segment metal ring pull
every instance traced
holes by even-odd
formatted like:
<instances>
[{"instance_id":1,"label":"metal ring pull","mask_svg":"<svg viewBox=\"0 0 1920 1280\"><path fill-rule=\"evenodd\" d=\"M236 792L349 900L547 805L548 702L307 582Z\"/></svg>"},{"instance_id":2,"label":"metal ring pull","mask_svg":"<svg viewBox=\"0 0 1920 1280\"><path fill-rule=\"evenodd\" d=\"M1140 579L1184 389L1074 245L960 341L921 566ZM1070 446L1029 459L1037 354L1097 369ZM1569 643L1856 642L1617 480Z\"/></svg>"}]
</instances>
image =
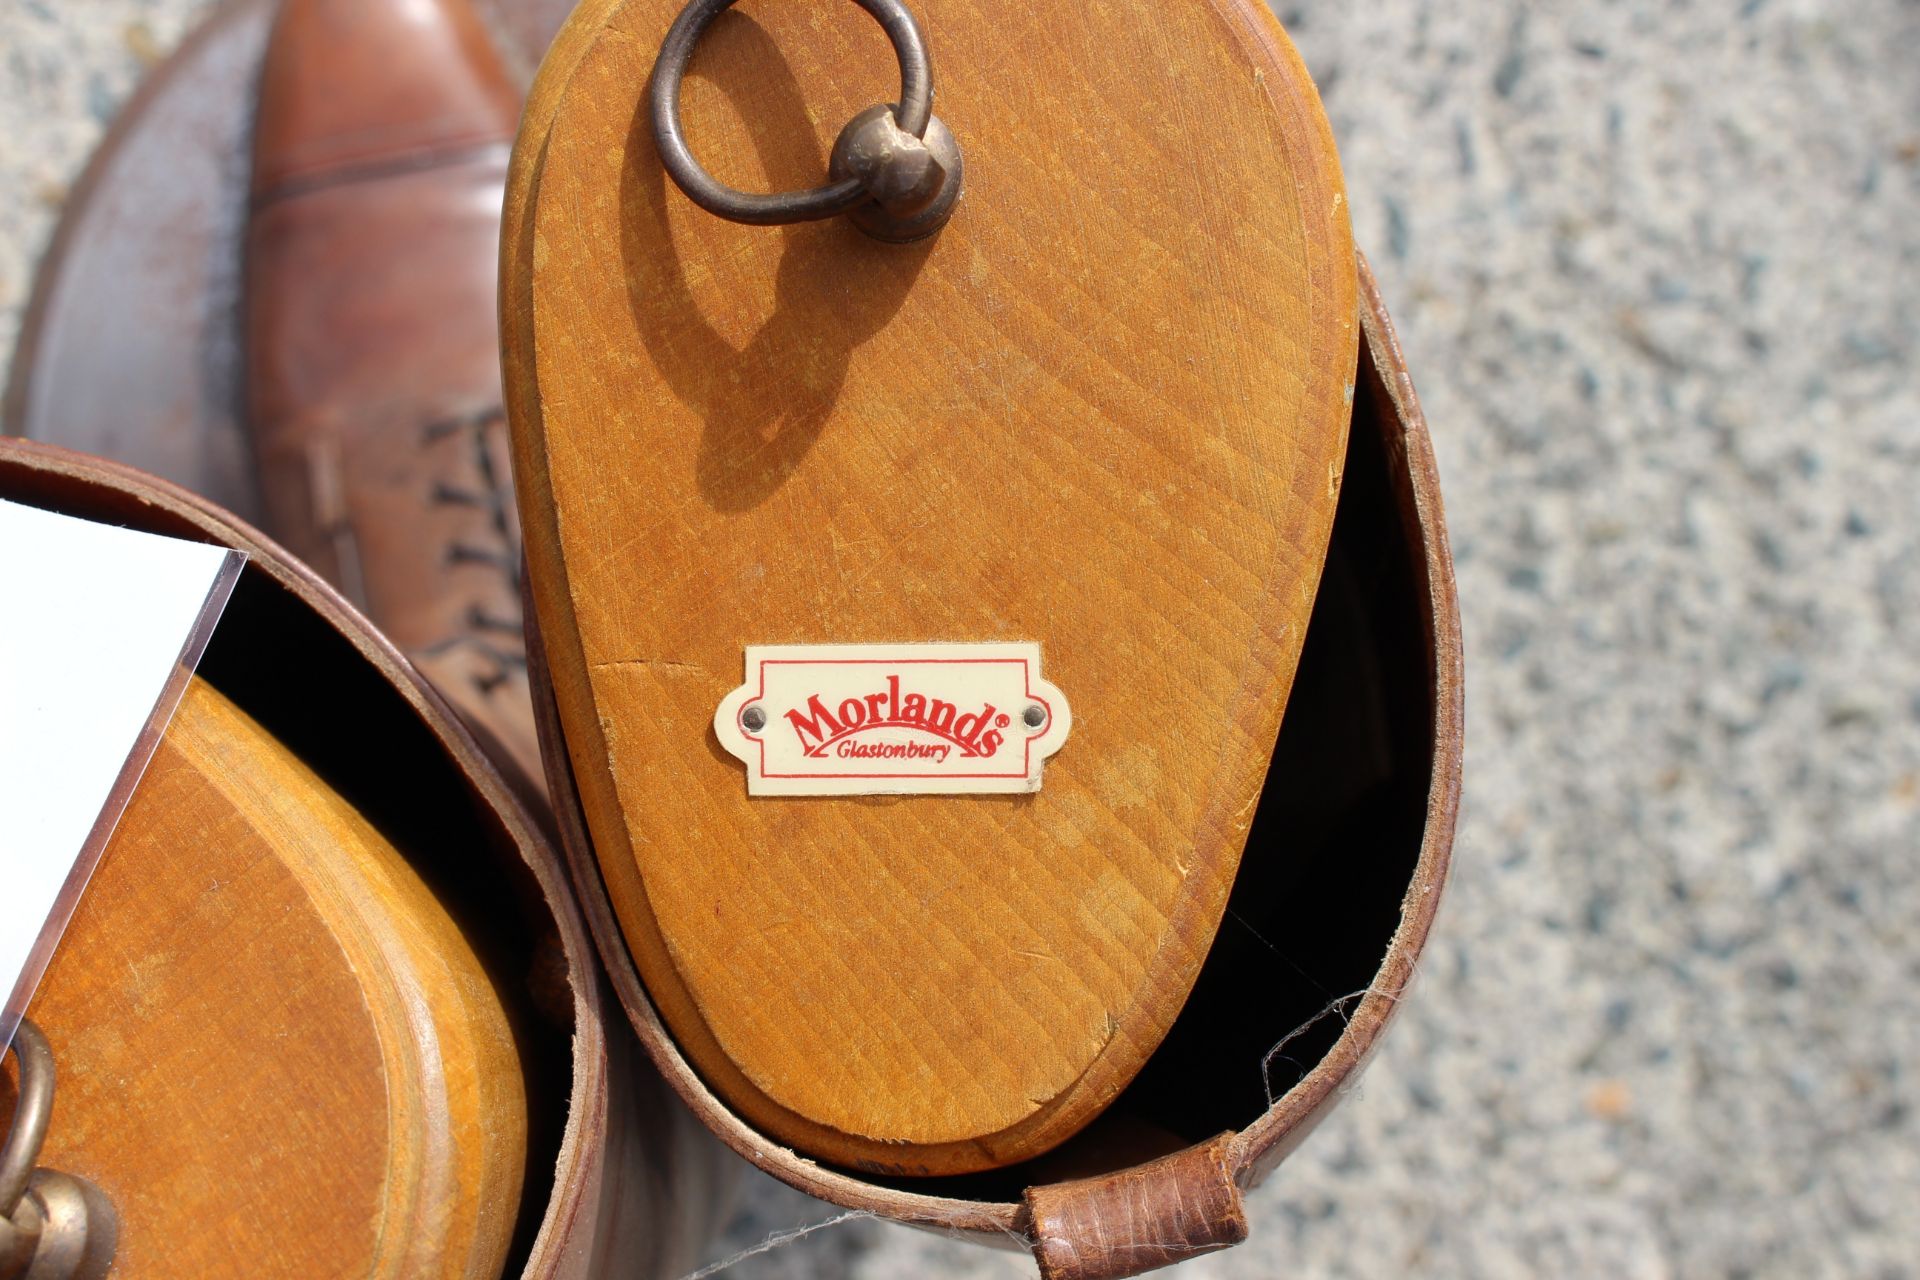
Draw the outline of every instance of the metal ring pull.
<instances>
[{"instance_id":1,"label":"metal ring pull","mask_svg":"<svg viewBox=\"0 0 1920 1280\"><path fill-rule=\"evenodd\" d=\"M34 1023L22 1017L14 1036L13 1049L18 1065L18 1094L12 1124L0 1154L0 1217L12 1217L26 1193L50 1123L54 1089L54 1062L50 1045Z\"/></svg>"},{"instance_id":2,"label":"metal ring pull","mask_svg":"<svg viewBox=\"0 0 1920 1280\"><path fill-rule=\"evenodd\" d=\"M0 1280L97 1280L109 1271L117 1237L117 1221L110 1203L97 1187L83 1179L35 1167L51 1121L55 1079L53 1052L43 1033L30 1020L20 1018L12 1045L18 1064L18 1095L13 1120L0 1155Z\"/></svg>"},{"instance_id":3,"label":"metal ring pull","mask_svg":"<svg viewBox=\"0 0 1920 1280\"><path fill-rule=\"evenodd\" d=\"M828 185L806 191L763 194L744 193L719 182L700 164L687 144L679 114L680 86L693 49L710 24L736 0L691 0L669 29L654 67L649 109L656 142L664 168L683 192L703 209L727 220L754 225L774 225L817 220L845 213L866 233L891 242L910 242L934 233L950 218L962 186L962 165L958 147L946 125L931 114L932 82L927 46L915 18L900 0L853 0L880 22L897 54L901 75L900 103L879 105L862 112L844 128L833 148Z\"/></svg>"}]
</instances>

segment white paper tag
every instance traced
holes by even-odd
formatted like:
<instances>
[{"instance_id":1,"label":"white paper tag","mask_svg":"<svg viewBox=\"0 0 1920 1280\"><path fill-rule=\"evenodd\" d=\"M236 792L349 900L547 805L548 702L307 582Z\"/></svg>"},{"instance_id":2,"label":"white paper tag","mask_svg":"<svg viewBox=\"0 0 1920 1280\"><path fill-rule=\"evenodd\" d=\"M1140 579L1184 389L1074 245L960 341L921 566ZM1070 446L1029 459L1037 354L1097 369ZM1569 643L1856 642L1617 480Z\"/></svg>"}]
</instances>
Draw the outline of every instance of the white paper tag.
<instances>
[{"instance_id":1,"label":"white paper tag","mask_svg":"<svg viewBox=\"0 0 1920 1280\"><path fill-rule=\"evenodd\" d=\"M0 998L0 1048L8 1043L95 865L184 689L245 561L240 552L121 528L0 501Z\"/></svg>"},{"instance_id":2,"label":"white paper tag","mask_svg":"<svg viewBox=\"0 0 1920 1280\"><path fill-rule=\"evenodd\" d=\"M745 683L722 700L714 718L715 733L723 747L746 763L749 794L759 796L1010 793L1039 790L1043 763L1063 746L1073 721L1065 695L1040 677L1040 650L1035 643L748 646Z\"/></svg>"}]
</instances>

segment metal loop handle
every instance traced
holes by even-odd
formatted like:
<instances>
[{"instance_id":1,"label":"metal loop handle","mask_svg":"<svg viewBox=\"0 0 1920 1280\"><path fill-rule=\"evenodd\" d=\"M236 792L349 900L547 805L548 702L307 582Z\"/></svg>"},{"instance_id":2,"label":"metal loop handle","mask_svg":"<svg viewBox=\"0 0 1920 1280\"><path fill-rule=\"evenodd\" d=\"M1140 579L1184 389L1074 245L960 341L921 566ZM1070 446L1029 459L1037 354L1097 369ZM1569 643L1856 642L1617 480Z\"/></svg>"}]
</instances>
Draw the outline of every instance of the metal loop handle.
<instances>
[{"instance_id":1,"label":"metal loop handle","mask_svg":"<svg viewBox=\"0 0 1920 1280\"><path fill-rule=\"evenodd\" d=\"M55 1081L54 1059L50 1045L36 1025L24 1017L18 1023L12 1046L19 1068L19 1089L13 1121L0 1156L0 1217L12 1218L28 1188L50 1123Z\"/></svg>"},{"instance_id":2,"label":"metal loop handle","mask_svg":"<svg viewBox=\"0 0 1920 1280\"><path fill-rule=\"evenodd\" d=\"M718 182L693 155L684 136L679 111L680 86L693 49L706 28L736 0L691 0L669 29L654 68L650 96L650 111L656 143L665 169L682 191L700 207L724 219L752 225L774 225L823 219L850 211L872 198L866 180L851 176L808 191L759 194L742 192ZM853 0L878 21L895 49L901 72L901 96L893 114L899 129L917 139L925 136L932 116L932 83L928 51L916 19L900 0Z\"/></svg>"}]
</instances>

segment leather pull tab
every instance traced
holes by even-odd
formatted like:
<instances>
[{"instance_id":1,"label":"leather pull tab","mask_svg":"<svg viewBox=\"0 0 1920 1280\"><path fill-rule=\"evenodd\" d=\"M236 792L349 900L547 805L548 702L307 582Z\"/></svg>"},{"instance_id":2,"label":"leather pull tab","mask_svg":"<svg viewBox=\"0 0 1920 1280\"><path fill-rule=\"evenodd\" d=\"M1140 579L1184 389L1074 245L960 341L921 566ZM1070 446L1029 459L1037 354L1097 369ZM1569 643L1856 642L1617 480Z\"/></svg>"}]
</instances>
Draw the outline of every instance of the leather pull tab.
<instances>
[{"instance_id":1,"label":"leather pull tab","mask_svg":"<svg viewBox=\"0 0 1920 1280\"><path fill-rule=\"evenodd\" d=\"M1028 1188L1025 1197L1031 1219L1035 1254L1043 1280L1122 1280L1246 1241L1249 1231L1240 1188L1233 1176L1230 1132L1202 1144L1114 1175Z\"/></svg>"}]
</instances>

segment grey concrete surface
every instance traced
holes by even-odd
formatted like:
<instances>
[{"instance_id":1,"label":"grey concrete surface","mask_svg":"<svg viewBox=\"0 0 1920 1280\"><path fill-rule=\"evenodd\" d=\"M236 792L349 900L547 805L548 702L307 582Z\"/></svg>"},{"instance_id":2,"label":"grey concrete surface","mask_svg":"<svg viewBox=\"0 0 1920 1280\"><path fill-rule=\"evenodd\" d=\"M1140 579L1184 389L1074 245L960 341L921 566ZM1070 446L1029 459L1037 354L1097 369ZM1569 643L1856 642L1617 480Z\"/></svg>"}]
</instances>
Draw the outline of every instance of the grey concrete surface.
<instances>
[{"instance_id":1,"label":"grey concrete surface","mask_svg":"<svg viewBox=\"0 0 1920 1280\"><path fill-rule=\"evenodd\" d=\"M1342 145L1358 235L1378 268L1434 427L1460 574L1469 657L1467 796L1450 899L1415 995L1362 1089L1253 1199L1254 1242L1181 1269L1187 1277L1899 1277L1920 1274L1920 308L1920 6L1914 0L1554 3L1377 1L1288 5L1282 14L1320 81ZM200 7L196 0L0 0L0 349L5 349L62 194L119 102ZM732 1269L733 1277L1031 1275L1029 1262L876 1223L842 1224ZM834 1212L760 1180L732 1234L734 1248Z\"/></svg>"}]
</instances>

